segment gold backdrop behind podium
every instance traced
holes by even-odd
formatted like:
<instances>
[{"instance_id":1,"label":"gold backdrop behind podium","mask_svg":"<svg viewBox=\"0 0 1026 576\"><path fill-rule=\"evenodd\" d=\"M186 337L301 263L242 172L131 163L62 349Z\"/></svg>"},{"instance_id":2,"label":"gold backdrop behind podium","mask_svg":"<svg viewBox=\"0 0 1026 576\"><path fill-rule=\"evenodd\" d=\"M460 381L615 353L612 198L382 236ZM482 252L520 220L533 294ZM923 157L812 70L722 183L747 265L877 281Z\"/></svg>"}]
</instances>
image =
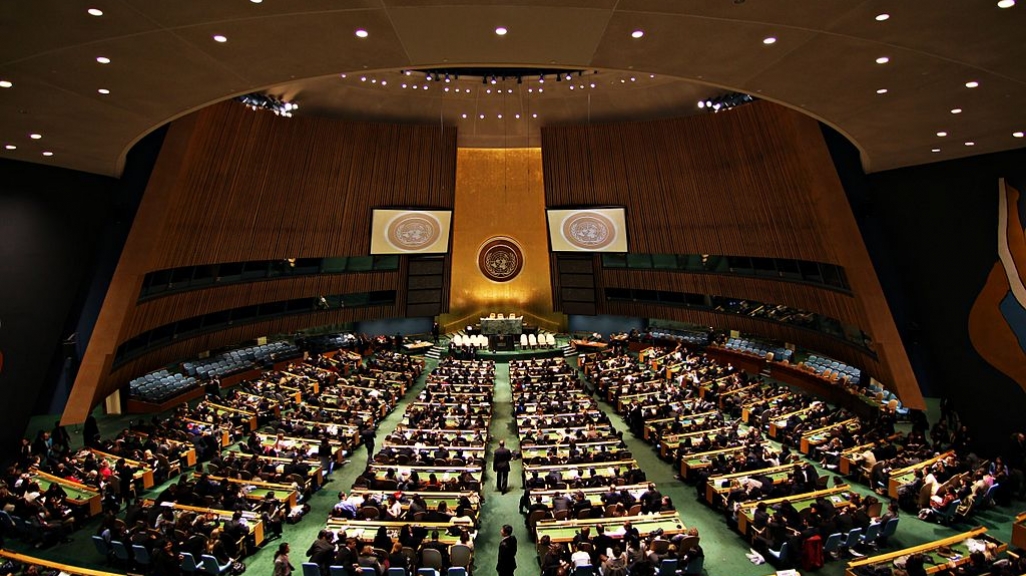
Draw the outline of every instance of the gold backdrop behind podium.
<instances>
[{"instance_id":1,"label":"gold backdrop behind podium","mask_svg":"<svg viewBox=\"0 0 1026 576\"><path fill-rule=\"evenodd\" d=\"M549 330L564 330L566 316L553 312L540 147L509 149L458 149L453 223L450 313L440 316L440 324L447 330L456 330L477 322L480 317L490 312L523 314L525 321ZM496 237L506 237L514 240L523 252L524 266L517 276L506 282L496 282L485 277L478 265L478 254L483 244Z\"/></svg>"}]
</instances>

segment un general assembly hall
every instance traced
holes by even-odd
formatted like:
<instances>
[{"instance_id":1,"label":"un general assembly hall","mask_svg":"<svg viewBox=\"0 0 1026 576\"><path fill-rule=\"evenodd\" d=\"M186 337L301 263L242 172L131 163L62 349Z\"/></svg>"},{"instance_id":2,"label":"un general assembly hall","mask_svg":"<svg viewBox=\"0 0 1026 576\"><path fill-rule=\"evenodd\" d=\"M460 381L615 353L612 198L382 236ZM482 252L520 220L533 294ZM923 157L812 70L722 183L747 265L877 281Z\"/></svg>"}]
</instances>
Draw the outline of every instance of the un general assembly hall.
<instances>
[{"instance_id":1,"label":"un general assembly hall","mask_svg":"<svg viewBox=\"0 0 1026 576\"><path fill-rule=\"evenodd\" d=\"M32 0L0 7L0 519L0 575L533 576L1026 575L1026 1L1013 0Z\"/></svg>"}]
</instances>

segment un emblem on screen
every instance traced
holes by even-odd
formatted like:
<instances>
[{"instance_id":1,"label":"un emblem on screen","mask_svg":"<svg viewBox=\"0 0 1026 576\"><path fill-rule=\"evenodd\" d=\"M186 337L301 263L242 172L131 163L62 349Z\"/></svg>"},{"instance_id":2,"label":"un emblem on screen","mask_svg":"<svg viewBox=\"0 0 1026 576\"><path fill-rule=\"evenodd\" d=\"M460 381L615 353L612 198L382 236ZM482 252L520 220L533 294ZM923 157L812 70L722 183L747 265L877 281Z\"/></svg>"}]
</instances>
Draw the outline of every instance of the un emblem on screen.
<instances>
[{"instance_id":1,"label":"un emblem on screen","mask_svg":"<svg viewBox=\"0 0 1026 576\"><path fill-rule=\"evenodd\" d=\"M602 214L594 212L579 212L570 215L563 222L561 229L562 235L567 242L583 250L596 250L606 247L616 239L616 228L612 220Z\"/></svg>"},{"instance_id":2,"label":"un emblem on screen","mask_svg":"<svg viewBox=\"0 0 1026 576\"><path fill-rule=\"evenodd\" d=\"M398 216L389 223L386 236L389 243L397 249L405 251L414 251L423 249L430 246L438 240L441 230L441 226L437 219L430 215L421 213L406 213Z\"/></svg>"},{"instance_id":3,"label":"un emblem on screen","mask_svg":"<svg viewBox=\"0 0 1026 576\"><path fill-rule=\"evenodd\" d=\"M511 280L520 274L523 267L523 252L514 240L507 238L494 238L487 241L479 250L478 259L479 268L485 277L496 282L505 282Z\"/></svg>"}]
</instances>

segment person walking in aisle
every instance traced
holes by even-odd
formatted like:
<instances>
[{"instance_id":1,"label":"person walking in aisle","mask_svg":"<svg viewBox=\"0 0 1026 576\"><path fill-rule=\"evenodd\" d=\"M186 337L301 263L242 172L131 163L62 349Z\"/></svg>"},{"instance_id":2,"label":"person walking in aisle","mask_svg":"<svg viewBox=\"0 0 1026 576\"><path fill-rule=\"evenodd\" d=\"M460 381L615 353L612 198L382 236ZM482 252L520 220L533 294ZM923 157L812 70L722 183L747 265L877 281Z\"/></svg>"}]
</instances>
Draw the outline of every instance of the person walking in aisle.
<instances>
[{"instance_id":1,"label":"person walking in aisle","mask_svg":"<svg viewBox=\"0 0 1026 576\"><path fill-rule=\"evenodd\" d=\"M501 530L502 538L499 545L496 569L498 576L513 576L516 568L517 540L513 534L513 530L512 526L507 524L503 526Z\"/></svg>"},{"instance_id":2,"label":"person walking in aisle","mask_svg":"<svg viewBox=\"0 0 1026 576\"><path fill-rule=\"evenodd\" d=\"M376 434L376 432L372 425L368 425L361 431L360 436L362 442L367 449L368 459L368 463L374 456L374 449Z\"/></svg>"},{"instance_id":3,"label":"person walking in aisle","mask_svg":"<svg viewBox=\"0 0 1026 576\"><path fill-rule=\"evenodd\" d=\"M512 457L512 453L505 445L505 441L500 439L499 448L494 452L493 470L496 474L496 490L505 494L508 489L508 479Z\"/></svg>"},{"instance_id":4,"label":"person walking in aisle","mask_svg":"<svg viewBox=\"0 0 1026 576\"><path fill-rule=\"evenodd\" d=\"M289 559L288 554L290 550L288 543L281 543L275 553L274 560L273 576L291 576L294 569L291 565Z\"/></svg>"}]
</instances>

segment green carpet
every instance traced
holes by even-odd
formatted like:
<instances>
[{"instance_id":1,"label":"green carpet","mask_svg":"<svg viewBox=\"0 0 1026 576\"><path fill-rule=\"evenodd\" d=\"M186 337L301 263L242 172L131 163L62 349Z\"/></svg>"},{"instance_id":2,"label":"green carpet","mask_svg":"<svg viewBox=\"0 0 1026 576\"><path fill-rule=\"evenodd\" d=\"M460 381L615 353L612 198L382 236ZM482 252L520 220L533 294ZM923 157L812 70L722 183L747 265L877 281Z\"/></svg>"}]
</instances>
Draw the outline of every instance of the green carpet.
<instances>
[{"instance_id":1,"label":"green carpet","mask_svg":"<svg viewBox=\"0 0 1026 576\"><path fill-rule=\"evenodd\" d=\"M538 574L534 544L529 540L523 517L517 510L522 493L522 463L515 459L510 476L510 491L505 496L494 491L494 476L490 473L491 455L501 438L512 451L519 447L512 412L508 365L500 362L496 367L496 380L493 413L480 519L480 528L476 543L475 574L480 575L494 574L500 526L511 524L519 543L518 574ZM623 431L625 441L649 479L657 484L663 494L671 497L686 525L698 527L706 557L706 574L714 576L762 576L775 572L770 565L755 566L744 557L749 547L738 533L728 528L723 515L698 501L694 488L675 479L672 466L661 460L651 446L629 433L626 425L610 406L601 401L600 406L609 416L617 429ZM269 541L263 549L246 559L249 574L261 575L270 574L274 552L282 541L291 543L292 562L297 568L305 559L304 552L323 526L339 490L348 490L367 462L366 450L359 449L350 462L330 475L330 482L310 499L311 512L298 524L285 526L282 539ZM916 545L961 532L979 525L987 526L992 535L1005 542L1010 540L1012 519L1019 509L997 508L979 513L966 525L947 527L925 522L907 514L902 515L897 534L886 551ZM32 551L16 540L6 541L10 549L73 565L109 570L93 548L90 538L100 522L93 518L74 534L72 542L44 550ZM382 445L385 436L395 429L402 417L406 406L423 390L425 377L437 363L429 358L425 372L395 409L379 426L377 446ZM124 429L134 416L98 416L101 432L107 438ZM30 437L39 429L51 429L55 416L34 417L27 433ZM843 574L847 559L829 562L816 573L830 576ZM936 400L929 402L931 422L938 417ZM81 446L80 431L71 429L73 443ZM870 493L867 487L855 484L854 488L865 495ZM833 474L820 468L820 474Z\"/></svg>"}]
</instances>

